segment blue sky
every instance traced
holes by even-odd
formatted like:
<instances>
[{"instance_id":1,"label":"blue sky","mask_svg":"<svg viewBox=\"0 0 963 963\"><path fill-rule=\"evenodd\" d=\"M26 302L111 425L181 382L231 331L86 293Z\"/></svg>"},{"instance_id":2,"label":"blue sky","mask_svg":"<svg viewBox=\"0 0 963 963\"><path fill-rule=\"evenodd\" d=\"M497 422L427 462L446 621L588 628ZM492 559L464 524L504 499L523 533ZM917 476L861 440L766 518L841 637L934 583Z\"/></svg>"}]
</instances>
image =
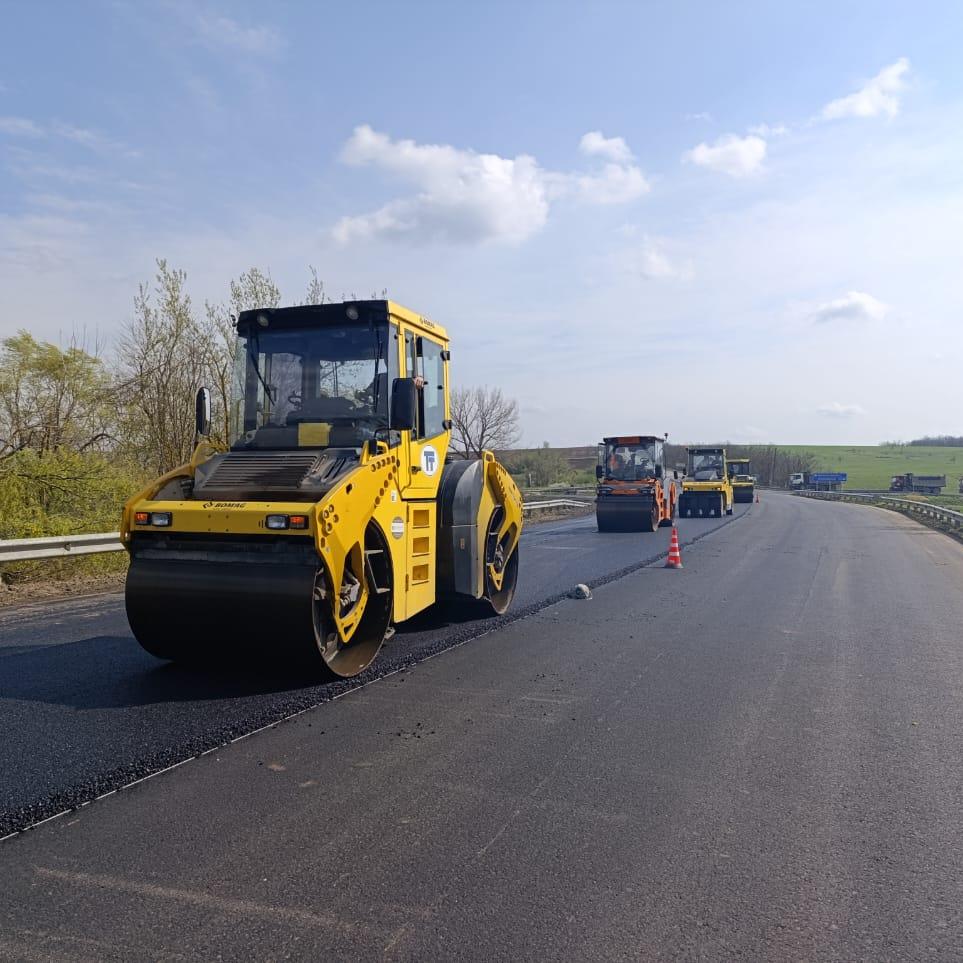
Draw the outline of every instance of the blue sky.
<instances>
[{"instance_id":1,"label":"blue sky","mask_svg":"<svg viewBox=\"0 0 963 963\"><path fill-rule=\"evenodd\" d=\"M591 443L604 433L668 430L674 439L854 443L960 430L963 292L959 283L963 228L963 6L946 4L618 3L134 3L4 3L5 54L0 71L0 336L22 327L53 340L80 329L115 338L157 256L186 269L196 302L225 299L229 279L254 264L270 271L289 300L300 298L314 264L332 296L380 291L445 323L453 334L453 373L463 384L494 383L521 401L526 442Z\"/></svg>"}]
</instances>

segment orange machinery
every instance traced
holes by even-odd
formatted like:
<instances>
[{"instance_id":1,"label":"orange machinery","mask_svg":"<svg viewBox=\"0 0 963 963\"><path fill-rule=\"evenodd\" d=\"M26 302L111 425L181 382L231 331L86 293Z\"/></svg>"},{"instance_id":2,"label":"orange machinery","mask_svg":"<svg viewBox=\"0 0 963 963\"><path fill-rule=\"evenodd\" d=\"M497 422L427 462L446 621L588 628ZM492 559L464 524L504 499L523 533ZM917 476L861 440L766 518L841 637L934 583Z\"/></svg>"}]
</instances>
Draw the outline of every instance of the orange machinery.
<instances>
[{"instance_id":1,"label":"orange machinery","mask_svg":"<svg viewBox=\"0 0 963 963\"><path fill-rule=\"evenodd\" d=\"M598 480L596 510L599 531L651 532L660 526L670 525L677 512L677 490L674 478L668 478L665 466L664 438L655 436L616 436L604 438L599 447L599 463L596 470Z\"/></svg>"}]
</instances>

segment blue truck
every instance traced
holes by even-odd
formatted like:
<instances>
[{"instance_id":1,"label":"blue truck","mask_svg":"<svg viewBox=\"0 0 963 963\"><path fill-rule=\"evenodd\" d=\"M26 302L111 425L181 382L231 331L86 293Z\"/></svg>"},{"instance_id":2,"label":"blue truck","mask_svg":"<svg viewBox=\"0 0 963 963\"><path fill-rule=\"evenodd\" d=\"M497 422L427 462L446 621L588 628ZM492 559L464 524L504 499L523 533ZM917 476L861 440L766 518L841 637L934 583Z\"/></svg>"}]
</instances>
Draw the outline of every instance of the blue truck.
<instances>
[{"instance_id":1,"label":"blue truck","mask_svg":"<svg viewBox=\"0 0 963 963\"><path fill-rule=\"evenodd\" d=\"M844 472L803 472L790 474L789 488L797 490L839 491L848 478L848 474Z\"/></svg>"}]
</instances>

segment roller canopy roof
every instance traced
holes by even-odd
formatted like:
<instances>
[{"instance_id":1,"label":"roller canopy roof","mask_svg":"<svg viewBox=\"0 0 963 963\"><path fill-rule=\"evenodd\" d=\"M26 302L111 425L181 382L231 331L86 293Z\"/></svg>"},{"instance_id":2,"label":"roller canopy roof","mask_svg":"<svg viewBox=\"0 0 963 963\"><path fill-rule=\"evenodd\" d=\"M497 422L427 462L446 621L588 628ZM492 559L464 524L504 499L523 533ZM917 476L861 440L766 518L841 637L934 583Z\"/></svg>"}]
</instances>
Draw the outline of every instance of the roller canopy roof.
<instances>
[{"instance_id":1,"label":"roller canopy roof","mask_svg":"<svg viewBox=\"0 0 963 963\"><path fill-rule=\"evenodd\" d=\"M663 436L637 436L615 436L603 438L603 443L608 444L620 444L624 445L639 444L644 444L650 442L664 442Z\"/></svg>"},{"instance_id":2,"label":"roller canopy roof","mask_svg":"<svg viewBox=\"0 0 963 963\"><path fill-rule=\"evenodd\" d=\"M390 319L408 324L424 333L445 341L449 340L446 330L429 319L394 302L385 300L364 300L360 301L332 302L323 304L249 310L240 312L236 325L238 332L243 334L254 326L270 329L274 326L288 328L317 326L335 323L367 323L386 322Z\"/></svg>"}]
</instances>

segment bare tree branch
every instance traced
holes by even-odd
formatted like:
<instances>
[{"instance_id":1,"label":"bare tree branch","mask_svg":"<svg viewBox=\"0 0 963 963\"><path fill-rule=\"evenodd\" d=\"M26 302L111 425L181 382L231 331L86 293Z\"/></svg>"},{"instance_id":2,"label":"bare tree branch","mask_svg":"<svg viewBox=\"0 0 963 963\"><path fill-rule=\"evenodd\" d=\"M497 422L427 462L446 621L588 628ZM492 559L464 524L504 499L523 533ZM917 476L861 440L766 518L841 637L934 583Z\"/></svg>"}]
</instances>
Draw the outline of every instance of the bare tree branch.
<instances>
[{"instance_id":1,"label":"bare tree branch","mask_svg":"<svg viewBox=\"0 0 963 963\"><path fill-rule=\"evenodd\" d=\"M509 448L517 441L520 434L518 404L516 400L505 397L499 387L474 387L470 388L455 388L451 395L451 412L453 424L453 448L465 458L479 457L484 450Z\"/></svg>"}]
</instances>

